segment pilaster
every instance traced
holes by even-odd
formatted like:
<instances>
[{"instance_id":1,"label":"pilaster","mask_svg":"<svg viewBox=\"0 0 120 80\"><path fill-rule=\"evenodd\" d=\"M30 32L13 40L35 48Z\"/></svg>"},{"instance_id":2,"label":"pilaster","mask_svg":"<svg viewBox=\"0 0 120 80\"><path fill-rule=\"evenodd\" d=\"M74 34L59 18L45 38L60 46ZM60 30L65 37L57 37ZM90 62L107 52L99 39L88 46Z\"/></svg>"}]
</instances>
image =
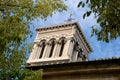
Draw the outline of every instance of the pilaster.
<instances>
[{"instance_id":1,"label":"pilaster","mask_svg":"<svg viewBox=\"0 0 120 80\"><path fill-rule=\"evenodd\" d=\"M39 58L42 48L41 46L38 46L36 52L36 57L35 55L34 59L39 59ZM34 52L34 54L35 54L35 53Z\"/></svg>"},{"instance_id":2,"label":"pilaster","mask_svg":"<svg viewBox=\"0 0 120 80\"><path fill-rule=\"evenodd\" d=\"M34 56L37 54L35 54L38 47L37 44L34 44L34 46L32 50L32 53L30 54L29 61L34 60Z\"/></svg>"},{"instance_id":3,"label":"pilaster","mask_svg":"<svg viewBox=\"0 0 120 80\"><path fill-rule=\"evenodd\" d=\"M63 53L65 53L61 56L66 57L72 58L71 57L73 50L74 46L74 42L73 37L70 37L69 40L68 38L64 48Z\"/></svg>"},{"instance_id":4,"label":"pilaster","mask_svg":"<svg viewBox=\"0 0 120 80\"><path fill-rule=\"evenodd\" d=\"M35 44L35 48L33 52L34 55L32 55L32 59L34 60L37 59L37 56L40 55L41 50L41 46L37 44Z\"/></svg>"},{"instance_id":5,"label":"pilaster","mask_svg":"<svg viewBox=\"0 0 120 80\"><path fill-rule=\"evenodd\" d=\"M47 58L49 56L47 56L49 48L49 43L46 43L45 49L43 53L43 57L41 58Z\"/></svg>"},{"instance_id":6,"label":"pilaster","mask_svg":"<svg viewBox=\"0 0 120 80\"><path fill-rule=\"evenodd\" d=\"M55 58L53 57L58 57L60 50L60 45L58 41L56 41L55 47L53 52L53 56L51 57Z\"/></svg>"}]
</instances>

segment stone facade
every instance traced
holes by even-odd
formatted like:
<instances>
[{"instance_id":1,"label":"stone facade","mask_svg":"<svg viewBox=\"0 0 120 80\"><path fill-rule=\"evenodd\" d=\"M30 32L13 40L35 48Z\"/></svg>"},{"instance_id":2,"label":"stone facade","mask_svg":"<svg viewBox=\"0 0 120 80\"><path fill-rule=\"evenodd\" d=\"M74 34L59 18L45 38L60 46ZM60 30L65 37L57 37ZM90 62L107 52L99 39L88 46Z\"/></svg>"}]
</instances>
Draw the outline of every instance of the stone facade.
<instances>
[{"instance_id":1,"label":"stone facade","mask_svg":"<svg viewBox=\"0 0 120 80\"><path fill-rule=\"evenodd\" d=\"M115 59L101 60L91 61L75 62L55 64L48 65L36 66L31 67L29 66L26 68L35 70L39 69L43 69L43 80L120 80L120 57L119 59Z\"/></svg>"},{"instance_id":2,"label":"stone facade","mask_svg":"<svg viewBox=\"0 0 120 80\"><path fill-rule=\"evenodd\" d=\"M88 60L88 56L91 51L92 53L92 50L83 33L81 29L80 28L79 24L76 22L70 22L68 23L62 24L50 27L41 28L37 28L36 31L37 31L37 35L35 40L34 42L34 46L31 54L27 62L30 66L34 66L39 64L40 65L51 64L64 63L69 62L86 61Z\"/></svg>"}]
</instances>

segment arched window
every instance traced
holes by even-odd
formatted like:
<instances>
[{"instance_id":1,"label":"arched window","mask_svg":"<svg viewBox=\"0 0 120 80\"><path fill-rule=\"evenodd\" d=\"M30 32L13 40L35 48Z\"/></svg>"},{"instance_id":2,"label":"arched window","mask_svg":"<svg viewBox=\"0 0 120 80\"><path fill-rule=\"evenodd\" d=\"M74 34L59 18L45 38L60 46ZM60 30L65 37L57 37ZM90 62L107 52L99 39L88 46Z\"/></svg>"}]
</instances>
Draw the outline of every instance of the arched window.
<instances>
[{"instance_id":1,"label":"arched window","mask_svg":"<svg viewBox=\"0 0 120 80\"><path fill-rule=\"evenodd\" d=\"M52 40L51 43L51 48L49 56L49 58L52 56L55 45L55 40Z\"/></svg>"},{"instance_id":2,"label":"arched window","mask_svg":"<svg viewBox=\"0 0 120 80\"><path fill-rule=\"evenodd\" d=\"M61 47L60 48L59 57L61 57L62 56L65 43L65 37L62 37L60 40L61 45L60 43Z\"/></svg>"},{"instance_id":3,"label":"arched window","mask_svg":"<svg viewBox=\"0 0 120 80\"><path fill-rule=\"evenodd\" d=\"M46 45L45 46L45 41L43 41L41 45L42 48L40 54L39 58L42 58L44 50Z\"/></svg>"},{"instance_id":4,"label":"arched window","mask_svg":"<svg viewBox=\"0 0 120 80\"><path fill-rule=\"evenodd\" d=\"M65 42L63 38L61 41L61 46L60 50L59 57L61 57L63 52Z\"/></svg>"}]
</instances>

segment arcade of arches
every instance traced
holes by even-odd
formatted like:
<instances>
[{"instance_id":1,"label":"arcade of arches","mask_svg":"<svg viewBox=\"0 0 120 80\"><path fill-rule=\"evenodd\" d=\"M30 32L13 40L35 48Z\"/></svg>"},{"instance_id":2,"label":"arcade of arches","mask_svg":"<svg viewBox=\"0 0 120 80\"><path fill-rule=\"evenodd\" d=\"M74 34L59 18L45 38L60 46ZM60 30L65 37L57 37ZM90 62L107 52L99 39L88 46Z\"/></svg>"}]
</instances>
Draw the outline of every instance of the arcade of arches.
<instances>
[{"instance_id":1,"label":"arcade of arches","mask_svg":"<svg viewBox=\"0 0 120 80\"><path fill-rule=\"evenodd\" d=\"M49 40L44 39L40 40L40 41L39 43L35 43L34 48L35 46L35 48L32 53L37 53L35 54L31 54L30 60L33 60L31 61L36 60L44 59L48 58L46 59L51 58L66 57L70 57L71 61L75 61L80 60L78 61L83 60L84 60L88 57L84 57L87 55L82 55L82 53L75 48L79 48L78 43L76 43L74 39L72 38L74 37L68 38L62 37L58 39L52 38ZM72 54L73 53L75 54ZM82 56L79 56L80 55Z\"/></svg>"}]
</instances>

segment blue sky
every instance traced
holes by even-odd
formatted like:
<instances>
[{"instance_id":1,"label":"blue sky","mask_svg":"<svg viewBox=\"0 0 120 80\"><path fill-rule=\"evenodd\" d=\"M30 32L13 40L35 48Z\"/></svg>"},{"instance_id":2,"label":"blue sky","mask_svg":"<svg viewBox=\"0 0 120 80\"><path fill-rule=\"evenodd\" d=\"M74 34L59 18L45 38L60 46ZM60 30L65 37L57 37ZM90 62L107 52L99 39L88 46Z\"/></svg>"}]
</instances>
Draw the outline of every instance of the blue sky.
<instances>
[{"instance_id":1,"label":"blue sky","mask_svg":"<svg viewBox=\"0 0 120 80\"><path fill-rule=\"evenodd\" d=\"M65 23L65 19L66 21L69 17L69 13L72 13L72 18L80 24L83 31L88 40L88 41L93 49L93 51L89 56L90 61L92 59L106 58L111 57L109 58L114 57L120 57L120 38L115 39L117 40L113 40L109 43L101 42L102 41L97 41L97 40L96 36L92 37L92 38L90 37L91 31L91 26L95 25L99 26L96 22L96 21L93 14L85 19L82 18L84 17L82 17L84 13L88 10L90 9L88 8L77 8L77 3L78 5L79 0L68 0L64 3L68 6L68 10L66 11L64 11L60 13L58 12L51 17L49 17L48 16L47 21L41 20L41 19L33 21L34 26L35 28L40 27L49 26L62 23ZM36 35L36 33L34 29L33 30L33 37L28 41L33 42Z\"/></svg>"}]
</instances>

